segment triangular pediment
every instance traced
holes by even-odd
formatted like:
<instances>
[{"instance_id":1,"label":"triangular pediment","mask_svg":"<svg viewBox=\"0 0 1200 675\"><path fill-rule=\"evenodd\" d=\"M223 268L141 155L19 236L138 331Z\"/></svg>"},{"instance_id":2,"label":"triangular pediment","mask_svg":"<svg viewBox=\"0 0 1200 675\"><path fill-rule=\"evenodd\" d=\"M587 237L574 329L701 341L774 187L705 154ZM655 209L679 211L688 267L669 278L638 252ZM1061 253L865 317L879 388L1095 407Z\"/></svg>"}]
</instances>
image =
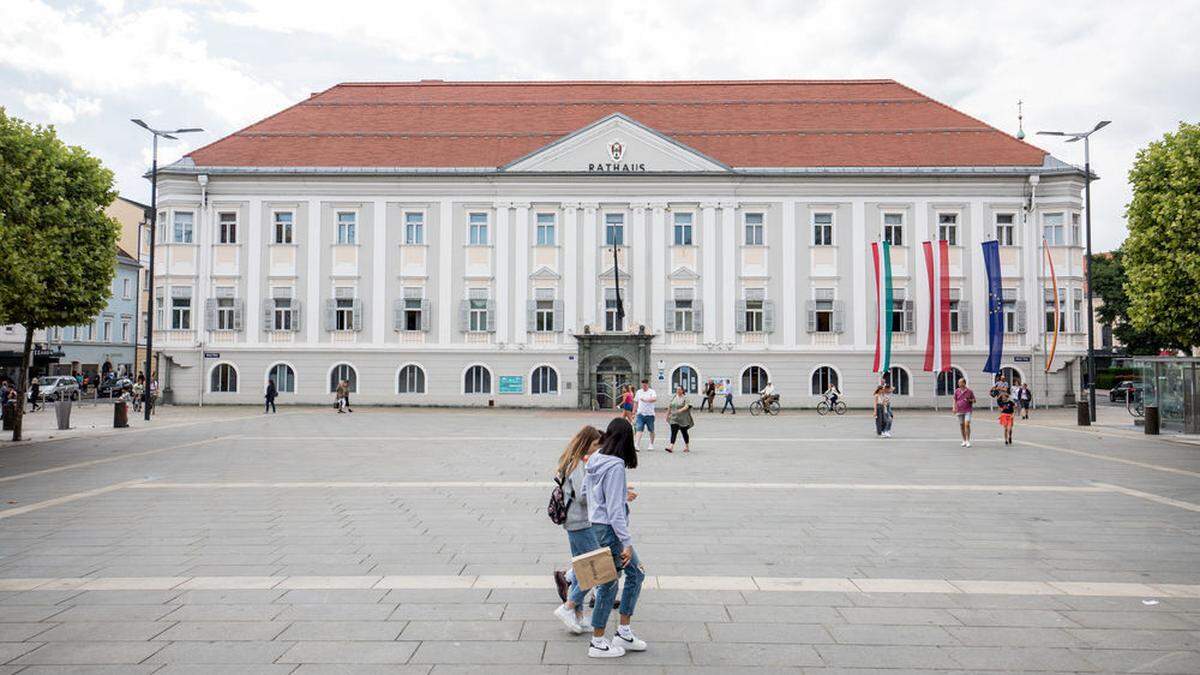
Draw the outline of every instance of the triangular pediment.
<instances>
[{"instance_id":1,"label":"triangular pediment","mask_svg":"<svg viewBox=\"0 0 1200 675\"><path fill-rule=\"evenodd\" d=\"M546 266L541 266L530 275L530 279L541 280L557 280L561 278L560 275L550 268Z\"/></svg>"},{"instance_id":2,"label":"triangular pediment","mask_svg":"<svg viewBox=\"0 0 1200 675\"><path fill-rule=\"evenodd\" d=\"M700 276L697 272L686 266L681 266L672 271L668 278L675 280L685 280L692 281L700 279Z\"/></svg>"},{"instance_id":3,"label":"triangular pediment","mask_svg":"<svg viewBox=\"0 0 1200 675\"><path fill-rule=\"evenodd\" d=\"M614 277L613 267L610 266L598 274L598 279L602 281L605 280L612 280ZM630 276L625 270L619 270L617 273L617 278L623 281L629 280Z\"/></svg>"},{"instance_id":4,"label":"triangular pediment","mask_svg":"<svg viewBox=\"0 0 1200 675\"><path fill-rule=\"evenodd\" d=\"M666 172L729 172L728 166L701 153L620 113L615 113L597 121L503 167L506 172L564 172L598 174L628 174Z\"/></svg>"}]
</instances>

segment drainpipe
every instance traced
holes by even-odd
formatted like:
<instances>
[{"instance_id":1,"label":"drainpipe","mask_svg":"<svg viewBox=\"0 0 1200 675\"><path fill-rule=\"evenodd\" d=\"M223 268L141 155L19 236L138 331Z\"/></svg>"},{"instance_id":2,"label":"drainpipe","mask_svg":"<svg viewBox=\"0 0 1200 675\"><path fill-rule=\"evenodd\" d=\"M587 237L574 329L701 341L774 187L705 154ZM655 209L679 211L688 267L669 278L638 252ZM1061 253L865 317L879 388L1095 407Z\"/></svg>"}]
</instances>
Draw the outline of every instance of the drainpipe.
<instances>
[{"instance_id":1,"label":"drainpipe","mask_svg":"<svg viewBox=\"0 0 1200 675\"><path fill-rule=\"evenodd\" d=\"M210 230L207 226L209 222L207 203L207 186L209 178L206 174L201 174L196 177L201 193L201 203L199 211L199 221L196 236L199 246L197 253L197 266L200 271L207 272L205 265L207 258L204 253L208 240L206 234ZM197 339L199 358L199 389L198 406L202 408L204 404L205 381L207 376L205 369L206 363L204 356L204 333L211 328L204 323L204 330L198 332ZM198 299L203 298L207 303L207 295L197 292L192 295ZM198 275L198 279L208 278L207 273L202 276ZM196 307L197 315L204 309Z\"/></svg>"}]
</instances>

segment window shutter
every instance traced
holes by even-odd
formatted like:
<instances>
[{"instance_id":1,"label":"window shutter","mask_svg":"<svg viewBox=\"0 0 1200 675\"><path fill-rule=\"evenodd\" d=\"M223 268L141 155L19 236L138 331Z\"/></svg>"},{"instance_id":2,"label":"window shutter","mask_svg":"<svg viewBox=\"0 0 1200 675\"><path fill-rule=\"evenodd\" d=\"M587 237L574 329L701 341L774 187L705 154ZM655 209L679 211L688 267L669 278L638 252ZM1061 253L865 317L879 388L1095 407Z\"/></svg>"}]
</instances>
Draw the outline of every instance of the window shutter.
<instances>
[{"instance_id":1,"label":"window shutter","mask_svg":"<svg viewBox=\"0 0 1200 675\"><path fill-rule=\"evenodd\" d=\"M807 332L811 333L815 333L817 330L816 305L814 300L806 300L807 326Z\"/></svg>"},{"instance_id":2,"label":"window shutter","mask_svg":"<svg viewBox=\"0 0 1200 675\"><path fill-rule=\"evenodd\" d=\"M553 325L556 331L561 331L566 330L567 327L563 325L563 301L557 299L553 301Z\"/></svg>"},{"instance_id":3,"label":"window shutter","mask_svg":"<svg viewBox=\"0 0 1200 675\"><path fill-rule=\"evenodd\" d=\"M537 300L527 300L527 332L534 332L537 330L536 325Z\"/></svg>"},{"instance_id":4,"label":"window shutter","mask_svg":"<svg viewBox=\"0 0 1200 675\"><path fill-rule=\"evenodd\" d=\"M336 330L336 300L332 299L325 299L325 319L326 331L332 331Z\"/></svg>"},{"instance_id":5,"label":"window shutter","mask_svg":"<svg viewBox=\"0 0 1200 675\"><path fill-rule=\"evenodd\" d=\"M403 330L404 324L404 313L405 301L402 299L397 299L393 301L393 328L395 331L399 331Z\"/></svg>"},{"instance_id":6,"label":"window shutter","mask_svg":"<svg viewBox=\"0 0 1200 675\"><path fill-rule=\"evenodd\" d=\"M272 297L264 300L263 305L263 322L262 326L264 331L272 331L274 328L273 319L274 321L274 305L275 301Z\"/></svg>"},{"instance_id":7,"label":"window shutter","mask_svg":"<svg viewBox=\"0 0 1200 675\"><path fill-rule=\"evenodd\" d=\"M357 298L352 301L353 313L353 331L362 331L363 317L362 300Z\"/></svg>"},{"instance_id":8,"label":"window shutter","mask_svg":"<svg viewBox=\"0 0 1200 675\"><path fill-rule=\"evenodd\" d=\"M914 301L910 300L905 300L903 305L904 309L904 332L909 333L914 332Z\"/></svg>"},{"instance_id":9,"label":"window shutter","mask_svg":"<svg viewBox=\"0 0 1200 675\"><path fill-rule=\"evenodd\" d=\"M738 300L736 303L735 316L736 314L736 332L741 333L746 333L746 300Z\"/></svg>"},{"instance_id":10,"label":"window shutter","mask_svg":"<svg viewBox=\"0 0 1200 675\"><path fill-rule=\"evenodd\" d=\"M665 302L666 318L665 332L672 333L677 331L675 314L676 304L672 299Z\"/></svg>"},{"instance_id":11,"label":"window shutter","mask_svg":"<svg viewBox=\"0 0 1200 675\"><path fill-rule=\"evenodd\" d=\"M1026 310L1027 305L1026 301L1018 300L1015 303L1014 313L1015 313L1016 332L1022 334L1027 333L1027 308Z\"/></svg>"},{"instance_id":12,"label":"window shutter","mask_svg":"<svg viewBox=\"0 0 1200 675\"><path fill-rule=\"evenodd\" d=\"M205 322L206 326L209 331L217 330L216 312L217 304L217 300L214 298L208 298L205 303Z\"/></svg>"},{"instance_id":13,"label":"window shutter","mask_svg":"<svg viewBox=\"0 0 1200 675\"><path fill-rule=\"evenodd\" d=\"M959 311L959 333L970 333L972 328L972 318L970 305L970 301L961 299L958 303Z\"/></svg>"},{"instance_id":14,"label":"window shutter","mask_svg":"<svg viewBox=\"0 0 1200 675\"><path fill-rule=\"evenodd\" d=\"M693 328L694 332L702 332L704 329L703 314L703 305L701 300L695 299L693 302Z\"/></svg>"},{"instance_id":15,"label":"window shutter","mask_svg":"<svg viewBox=\"0 0 1200 675\"><path fill-rule=\"evenodd\" d=\"M763 300L763 329L765 333L774 333L774 304L772 300Z\"/></svg>"},{"instance_id":16,"label":"window shutter","mask_svg":"<svg viewBox=\"0 0 1200 675\"><path fill-rule=\"evenodd\" d=\"M838 333L844 332L844 322L845 314L844 301L834 301L833 320L833 332Z\"/></svg>"},{"instance_id":17,"label":"window shutter","mask_svg":"<svg viewBox=\"0 0 1200 675\"><path fill-rule=\"evenodd\" d=\"M234 308L234 330L239 331L243 330L244 318L244 302L240 300L236 300Z\"/></svg>"},{"instance_id":18,"label":"window shutter","mask_svg":"<svg viewBox=\"0 0 1200 675\"><path fill-rule=\"evenodd\" d=\"M431 303L429 299L421 299L421 315L420 324L422 332L429 332L430 328Z\"/></svg>"},{"instance_id":19,"label":"window shutter","mask_svg":"<svg viewBox=\"0 0 1200 675\"><path fill-rule=\"evenodd\" d=\"M495 320L496 306L495 301L489 299L487 302L487 325L486 329L488 333L495 332Z\"/></svg>"},{"instance_id":20,"label":"window shutter","mask_svg":"<svg viewBox=\"0 0 1200 675\"><path fill-rule=\"evenodd\" d=\"M469 332L470 328L470 319L469 300L460 300L460 324L462 333Z\"/></svg>"},{"instance_id":21,"label":"window shutter","mask_svg":"<svg viewBox=\"0 0 1200 675\"><path fill-rule=\"evenodd\" d=\"M291 301L292 323L292 332L299 332L301 329L301 323L303 314L302 309L302 303L298 300L294 299Z\"/></svg>"}]
</instances>

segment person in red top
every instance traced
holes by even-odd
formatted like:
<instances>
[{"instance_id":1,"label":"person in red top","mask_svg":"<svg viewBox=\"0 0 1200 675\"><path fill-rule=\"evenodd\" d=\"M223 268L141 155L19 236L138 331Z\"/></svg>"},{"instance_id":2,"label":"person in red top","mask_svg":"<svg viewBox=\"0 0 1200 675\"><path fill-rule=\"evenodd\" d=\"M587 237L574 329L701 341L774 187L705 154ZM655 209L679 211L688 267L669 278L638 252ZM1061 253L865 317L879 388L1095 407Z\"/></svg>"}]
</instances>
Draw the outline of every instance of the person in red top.
<instances>
[{"instance_id":1,"label":"person in red top","mask_svg":"<svg viewBox=\"0 0 1200 675\"><path fill-rule=\"evenodd\" d=\"M999 421L1003 429L1004 435L1004 441L1006 445L1012 445L1012 440L1013 428L1016 405L1011 396L1007 393L1001 393L997 400L997 404L1000 410Z\"/></svg>"},{"instance_id":2,"label":"person in red top","mask_svg":"<svg viewBox=\"0 0 1200 675\"><path fill-rule=\"evenodd\" d=\"M959 379L954 394L954 412L959 422L962 439L961 447L970 447L970 426L975 396L972 390L968 388L965 379Z\"/></svg>"}]
</instances>

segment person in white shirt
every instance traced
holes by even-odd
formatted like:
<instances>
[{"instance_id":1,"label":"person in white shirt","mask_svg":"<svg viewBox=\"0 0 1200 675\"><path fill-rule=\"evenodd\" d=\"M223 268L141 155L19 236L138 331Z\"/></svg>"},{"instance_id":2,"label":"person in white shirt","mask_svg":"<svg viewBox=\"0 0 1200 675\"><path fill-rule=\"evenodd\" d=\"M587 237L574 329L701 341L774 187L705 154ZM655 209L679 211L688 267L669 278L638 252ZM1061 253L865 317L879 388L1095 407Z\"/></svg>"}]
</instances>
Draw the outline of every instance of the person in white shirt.
<instances>
[{"instance_id":1,"label":"person in white shirt","mask_svg":"<svg viewBox=\"0 0 1200 675\"><path fill-rule=\"evenodd\" d=\"M775 393L775 388L772 382L768 382L766 386L761 390L760 395L764 406L769 405L778 398Z\"/></svg>"},{"instance_id":2,"label":"person in white shirt","mask_svg":"<svg viewBox=\"0 0 1200 675\"><path fill-rule=\"evenodd\" d=\"M636 406L635 431L636 431L635 448L640 449L643 432L648 429L650 437L648 449L652 452L655 438L655 404L657 400L656 392L650 388L648 380L644 379L641 382L641 387L635 394L634 399Z\"/></svg>"}]
</instances>

